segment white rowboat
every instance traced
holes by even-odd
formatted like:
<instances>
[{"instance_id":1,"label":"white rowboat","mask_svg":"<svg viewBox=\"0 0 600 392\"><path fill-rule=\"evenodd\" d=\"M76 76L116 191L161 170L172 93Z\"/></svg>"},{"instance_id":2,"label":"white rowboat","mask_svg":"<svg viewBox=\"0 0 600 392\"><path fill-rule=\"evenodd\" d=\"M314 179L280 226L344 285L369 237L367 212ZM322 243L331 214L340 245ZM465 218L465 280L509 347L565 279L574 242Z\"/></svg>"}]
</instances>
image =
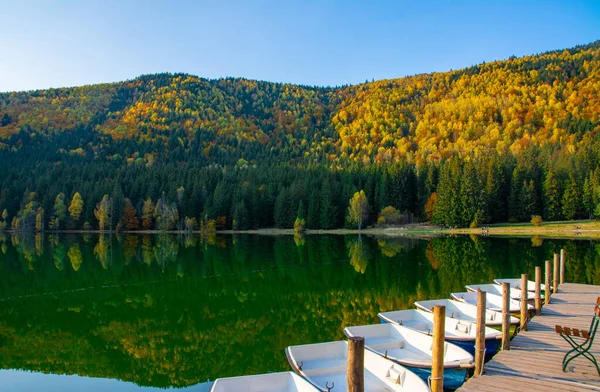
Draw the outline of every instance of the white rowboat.
<instances>
[{"instance_id":1,"label":"white rowboat","mask_svg":"<svg viewBox=\"0 0 600 392\"><path fill-rule=\"evenodd\" d=\"M423 311L416 309L394 311L379 313L378 316L382 323L395 323L425 334L431 335L433 331L433 313ZM473 355L475 351L476 325L470 322L446 317L445 322L445 340L457 345ZM486 359L491 358L497 351L501 342L502 335L500 331L486 326L484 331L486 344Z\"/></svg>"},{"instance_id":2,"label":"white rowboat","mask_svg":"<svg viewBox=\"0 0 600 392\"><path fill-rule=\"evenodd\" d=\"M473 285L468 285L464 287L471 292L475 292L479 290L498 295L502 296L502 286L495 284L477 284ZM521 290L513 288L510 288L510 296L512 299L519 300L521 299ZM534 301L535 297L534 293L527 291L527 301ZM541 295L541 298L544 299L544 295Z\"/></svg>"},{"instance_id":3,"label":"white rowboat","mask_svg":"<svg viewBox=\"0 0 600 392\"><path fill-rule=\"evenodd\" d=\"M334 385L333 391L347 391L347 361L348 345L346 341L330 342L287 347L286 352L289 363L296 373L304 377L311 383L322 391L326 391ZM415 374L404 367L374 353L369 350L364 350L364 391L404 391L425 392L429 391L426 383Z\"/></svg>"},{"instance_id":4,"label":"white rowboat","mask_svg":"<svg viewBox=\"0 0 600 392\"><path fill-rule=\"evenodd\" d=\"M511 288L519 289L520 290L522 282L520 278L514 278L510 279L494 279L493 283L500 285L504 282L508 282L509 283ZM528 279L527 284L527 291L535 292L535 282ZM540 283L540 290L544 292L546 287L545 284Z\"/></svg>"},{"instance_id":5,"label":"white rowboat","mask_svg":"<svg viewBox=\"0 0 600 392\"><path fill-rule=\"evenodd\" d=\"M434 306L439 305L445 306L446 317L463 320L469 322L476 323L477 317L477 307L474 305L450 299L437 299L435 300L419 301L415 302L415 306L419 309L431 312ZM502 316L501 312L486 309L485 320L485 324L489 326L502 326ZM518 324L520 320L515 317L511 316L510 323L513 324Z\"/></svg>"},{"instance_id":6,"label":"white rowboat","mask_svg":"<svg viewBox=\"0 0 600 392\"><path fill-rule=\"evenodd\" d=\"M359 336L365 338L365 348L374 352L379 355L405 366L424 380L428 380L431 375L433 338L420 332L395 324L386 323L382 324L348 327L343 330L347 337ZM444 387L454 389L460 387L466 378L467 368L473 367L473 356L463 349L451 343L444 342Z\"/></svg>"},{"instance_id":7,"label":"white rowboat","mask_svg":"<svg viewBox=\"0 0 600 392\"><path fill-rule=\"evenodd\" d=\"M477 305L478 296L477 292L457 292L455 293L451 293L451 297L457 301L462 302L473 305ZM486 308L495 311L502 312L502 296L486 292ZM509 299L509 312L515 313L520 312L521 306L520 301ZM533 310L534 306L530 304L527 304L528 310Z\"/></svg>"},{"instance_id":8,"label":"white rowboat","mask_svg":"<svg viewBox=\"0 0 600 392\"><path fill-rule=\"evenodd\" d=\"M275 373L217 379L213 384L210 392L304 392L320 392L317 388L299 376L292 372L283 372L279 373Z\"/></svg>"}]
</instances>

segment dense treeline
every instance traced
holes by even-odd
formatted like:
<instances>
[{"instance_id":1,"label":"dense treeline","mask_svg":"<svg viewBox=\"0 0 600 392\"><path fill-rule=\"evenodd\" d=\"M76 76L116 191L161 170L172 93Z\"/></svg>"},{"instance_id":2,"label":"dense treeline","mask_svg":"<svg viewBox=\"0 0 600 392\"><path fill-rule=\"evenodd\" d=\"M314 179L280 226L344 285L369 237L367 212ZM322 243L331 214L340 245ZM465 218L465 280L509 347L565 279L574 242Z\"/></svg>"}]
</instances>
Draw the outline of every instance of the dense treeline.
<instances>
[{"instance_id":1,"label":"dense treeline","mask_svg":"<svg viewBox=\"0 0 600 392\"><path fill-rule=\"evenodd\" d=\"M464 226L506 221L529 221L534 214L549 220L593 217L599 202L600 43L596 43L571 49L480 65L462 70L335 88L319 88L235 79L208 80L181 74L148 75L126 82L73 88L0 94L0 219L0 226L29 231L45 229L203 229L280 227L291 228L297 216L304 219L308 229L349 226L348 205L356 192L364 191L370 212L364 224L429 220L443 225Z\"/></svg>"},{"instance_id":2,"label":"dense treeline","mask_svg":"<svg viewBox=\"0 0 600 392\"><path fill-rule=\"evenodd\" d=\"M297 217L304 218L308 229L327 229L348 226L347 215L349 201L356 192L363 191L370 211L364 223L392 223L381 220L390 208L407 218L425 220L450 226L466 226L490 222L529 221L532 215L540 215L546 220L588 218L600 214L600 170L595 146L564 155L560 151L531 149L519 158L491 155L486 159L450 159L441 163L372 165L366 168L333 171L323 167L305 168L290 166L249 165L245 160L231 166L211 165L195 162L192 155L183 153L181 162L152 165L132 163L128 165L82 156L71 156L59 164L47 158L57 146L49 142L22 148L18 154L8 151L0 151L0 160L11 163L1 175L0 205L5 208L1 223L18 230L60 229L191 230L206 228L210 221L214 229L246 229L270 227L292 228Z\"/></svg>"}]
</instances>

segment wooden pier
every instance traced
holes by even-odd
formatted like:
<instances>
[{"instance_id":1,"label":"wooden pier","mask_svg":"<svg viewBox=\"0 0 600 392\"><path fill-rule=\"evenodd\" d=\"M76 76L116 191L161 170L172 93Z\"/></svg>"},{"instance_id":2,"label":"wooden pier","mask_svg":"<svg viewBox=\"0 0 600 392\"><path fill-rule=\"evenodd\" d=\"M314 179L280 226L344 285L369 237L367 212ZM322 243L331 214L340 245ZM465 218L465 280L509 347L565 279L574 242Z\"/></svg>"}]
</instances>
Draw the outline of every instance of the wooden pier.
<instances>
[{"instance_id":1,"label":"wooden pier","mask_svg":"<svg viewBox=\"0 0 600 392\"><path fill-rule=\"evenodd\" d=\"M569 364L566 372L562 372L562 361L564 356L571 348L565 340L555 332L555 325L573 327L588 330L592 319L596 301L600 294L600 286L565 283L559 285L559 291L552 295L550 304L544 306L540 315L534 317L527 325L527 331L520 332L510 343L510 350L500 352L489 362L485 366L483 374L470 379L458 390L463 392L478 391L553 391L557 392L568 391L600 391L600 377L592 363L585 358L579 357ZM600 361L600 341L594 343L591 352Z\"/></svg>"}]
</instances>

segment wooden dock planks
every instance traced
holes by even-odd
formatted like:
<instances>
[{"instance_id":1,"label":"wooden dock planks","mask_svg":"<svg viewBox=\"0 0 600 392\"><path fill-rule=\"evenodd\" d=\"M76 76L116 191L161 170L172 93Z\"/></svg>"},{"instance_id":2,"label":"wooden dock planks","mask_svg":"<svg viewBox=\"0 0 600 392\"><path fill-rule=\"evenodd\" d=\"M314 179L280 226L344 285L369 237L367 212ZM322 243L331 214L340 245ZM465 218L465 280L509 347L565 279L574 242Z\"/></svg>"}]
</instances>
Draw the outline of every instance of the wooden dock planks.
<instances>
[{"instance_id":1,"label":"wooden dock planks","mask_svg":"<svg viewBox=\"0 0 600 392\"><path fill-rule=\"evenodd\" d=\"M591 321L596 301L600 294L600 286L596 286L566 283L559 286L559 291L552 296L550 304L544 306L540 315L533 318L528 325L528 330L520 333L511 341L511 351L500 351L492 360L485 365L484 374L469 379L458 391L521 391L525 389L532 391L552 390L556 392L569 391L600 391L600 378L594 366L585 358L579 358L570 363L566 372L562 372L562 360L566 352L572 348L555 331L555 324L588 330ZM600 340L593 345L591 352L600 360Z\"/></svg>"}]
</instances>

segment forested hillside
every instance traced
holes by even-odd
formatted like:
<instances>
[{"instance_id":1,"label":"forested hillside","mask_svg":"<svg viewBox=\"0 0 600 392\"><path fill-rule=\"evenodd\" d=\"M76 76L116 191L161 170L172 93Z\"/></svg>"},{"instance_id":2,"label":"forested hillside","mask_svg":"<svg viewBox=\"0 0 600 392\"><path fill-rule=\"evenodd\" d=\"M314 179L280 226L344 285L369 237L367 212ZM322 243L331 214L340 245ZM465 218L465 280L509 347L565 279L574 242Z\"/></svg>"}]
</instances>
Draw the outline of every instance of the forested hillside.
<instances>
[{"instance_id":1,"label":"forested hillside","mask_svg":"<svg viewBox=\"0 0 600 392\"><path fill-rule=\"evenodd\" d=\"M474 66L466 69L334 88L311 87L236 79L209 80L182 74L148 75L120 83L26 92L0 93L0 225L20 230L78 228L162 229L210 227L229 228L292 227L297 216L305 218L307 228L332 228L347 225L347 204L356 191L364 190L371 211L366 223L393 223L418 219L453 226L464 226L503 221L529 221L534 214L552 220L600 215L600 138L600 41L585 46Z\"/></svg>"}]
</instances>

